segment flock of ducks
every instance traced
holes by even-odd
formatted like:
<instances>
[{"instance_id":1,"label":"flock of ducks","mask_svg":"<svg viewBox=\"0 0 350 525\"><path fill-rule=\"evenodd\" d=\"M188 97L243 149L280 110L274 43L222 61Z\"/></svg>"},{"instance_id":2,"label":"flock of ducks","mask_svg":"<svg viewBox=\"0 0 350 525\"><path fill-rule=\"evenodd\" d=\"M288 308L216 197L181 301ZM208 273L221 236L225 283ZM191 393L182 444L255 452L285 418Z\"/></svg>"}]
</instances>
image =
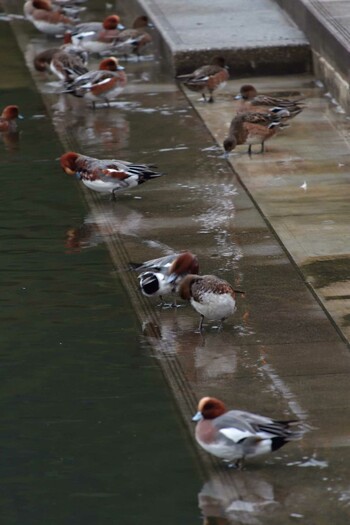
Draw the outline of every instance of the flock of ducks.
<instances>
[{"instance_id":1,"label":"flock of ducks","mask_svg":"<svg viewBox=\"0 0 350 525\"><path fill-rule=\"evenodd\" d=\"M42 33L65 38L61 46L47 50L35 56L34 67L41 72L51 72L64 84L61 92L87 99L95 109L97 101L102 101L107 105L119 95L127 83L127 77L115 54L125 58L131 54L139 55L142 49L153 40L144 28L150 25L147 16L137 17L131 29L124 29L118 15L110 15L101 22L78 23L79 14L86 9L83 0L27 0L24 5L24 16ZM222 401L211 397L206 397L200 400L197 413L193 419L197 424L195 433L197 442L204 450L240 468L245 458L261 455L278 449L288 442L300 438L301 433L290 428L294 421L279 421L247 412L234 410L228 411ZM236 307L236 293L244 293L234 289L230 283L214 275L200 275L197 256L187 251L133 265L138 273L141 291L146 297L159 297L164 307L164 296L171 295L190 302L200 316L199 332L203 331L203 320L219 321L221 329L223 321L234 314ZM286 122L300 113L305 106L301 99L295 101L258 94L253 85L243 85L240 91L237 114L232 120L224 145L225 152L231 152L237 145L248 144L250 153L253 144L260 144L263 152L265 142L286 126ZM99 159L73 152L65 152L60 159L60 164L65 173L76 178L90 190L110 195L114 201L118 192L129 190L162 175L155 166L112 159ZM201 93L204 101L214 103L213 93L228 80L229 74L223 58L215 57L211 64L203 66L192 73L176 77L189 89ZM4 109L0 118L0 132L10 133L16 131L16 119L21 117L17 106L12 105ZM102 59L98 71L88 71L88 56L92 53L112 55Z\"/></svg>"}]
</instances>

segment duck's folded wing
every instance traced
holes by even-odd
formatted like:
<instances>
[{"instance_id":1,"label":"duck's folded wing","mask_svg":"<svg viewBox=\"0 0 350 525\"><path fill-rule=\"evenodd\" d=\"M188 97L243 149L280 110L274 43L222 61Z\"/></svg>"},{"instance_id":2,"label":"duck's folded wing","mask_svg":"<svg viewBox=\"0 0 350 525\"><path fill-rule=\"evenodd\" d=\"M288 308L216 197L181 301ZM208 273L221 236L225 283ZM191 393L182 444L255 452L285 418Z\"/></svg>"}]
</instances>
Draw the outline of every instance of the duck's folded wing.
<instances>
[{"instance_id":1,"label":"duck's folded wing","mask_svg":"<svg viewBox=\"0 0 350 525\"><path fill-rule=\"evenodd\" d=\"M254 432L264 437L279 436L284 436L288 435L292 432L290 428L291 424L299 422L296 420L290 420L282 421L274 420L270 418L256 414L248 412L242 411L233 411L237 420L243 421L252 428Z\"/></svg>"},{"instance_id":2,"label":"duck's folded wing","mask_svg":"<svg viewBox=\"0 0 350 525\"><path fill-rule=\"evenodd\" d=\"M295 101L283 98L278 97L274 97L267 95L257 95L252 102L252 105L258 105L275 106L279 106L287 109L292 108L296 106L300 103L303 105L301 100L297 101L295 99Z\"/></svg>"},{"instance_id":3,"label":"duck's folded wing","mask_svg":"<svg viewBox=\"0 0 350 525\"><path fill-rule=\"evenodd\" d=\"M139 264L134 268L136 271L151 270L155 272L161 272L167 270L175 259L177 258L179 254L172 254L163 257L147 261L143 263Z\"/></svg>"},{"instance_id":4,"label":"duck's folded wing","mask_svg":"<svg viewBox=\"0 0 350 525\"><path fill-rule=\"evenodd\" d=\"M92 72L89 72L78 77L71 83L69 84L69 88L73 89L82 89L89 90L93 87L97 88L96 87L100 85L107 84L111 79L111 72L100 70Z\"/></svg>"},{"instance_id":5,"label":"duck's folded wing","mask_svg":"<svg viewBox=\"0 0 350 525\"><path fill-rule=\"evenodd\" d=\"M243 416L247 413L241 411L231 410L213 420L213 424L218 431L227 437L231 439L236 442L240 439L244 439L244 438L255 434L254 428L247 418Z\"/></svg>"}]
</instances>

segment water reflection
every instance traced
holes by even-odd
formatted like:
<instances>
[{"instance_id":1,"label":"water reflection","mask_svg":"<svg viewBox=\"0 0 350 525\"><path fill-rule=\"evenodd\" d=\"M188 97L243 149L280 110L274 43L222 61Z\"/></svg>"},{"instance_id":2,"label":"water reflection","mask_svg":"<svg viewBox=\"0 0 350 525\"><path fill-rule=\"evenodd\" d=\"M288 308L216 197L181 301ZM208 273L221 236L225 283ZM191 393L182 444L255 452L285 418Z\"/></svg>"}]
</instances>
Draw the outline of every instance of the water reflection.
<instances>
[{"instance_id":1,"label":"water reflection","mask_svg":"<svg viewBox=\"0 0 350 525\"><path fill-rule=\"evenodd\" d=\"M197 325L197 316L188 303L182 302L177 302L182 305L178 308L158 311L159 321L157 329L157 340L151 343L157 347L159 357L168 356L175 356L180 360L188 380L200 389L218 388L218 384L225 385L237 373L238 363L242 358L238 354L238 349L232 340L232 330L226 329L220 332L213 329L200 334L196 329ZM154 337L154 334L150 332L149 328L155 322L149 319L144 322L144 335ZM235 325L233 330L237 330Z\"/></svg>"},{"instance_id":2,"label":"water reflection","mask_svg":"<svg viewBox=\"0 0 350 525\"><path fill-rule=\"evenodd\" d=\"M82 225L75 227L70 227L66 232L66 238L65 245L68 251L80 251L84 249L93 247L112 239L120 235L131 236L138 236L139 232L143 228L144 216L141 212L131 209L123 204L111 202L100 202L98 208L92 209L86 216Z\"/></svg>"},{"instance_id":3,"label":"water reflection","mask_svg":"<svg viewBox=\"0 0 350 525\"><path fill-rule=\"evenodd\" d=\"M203 525L215 525L242 524L257 525L261 523L259 518L273 513L280 504L277 500L274 487L262 474L247 472L234 472L232 473L225 473L224 479L219 475L211 477L202 487L198 495L198 504L203 516Z\"/></svg>"},{"instance_id":4,"label":"water reflection","mask_svg":"<svg viewBox=\"0 0 350 525\"><path fill-rule=\"evenodd\" d=\"M337 507L334 523L341 525L349 522L350 512L349 481L346 466L342 467L332 464L337 454L332 452L328 461L318 458L315 450L310 450L309 454L303 457L303 461L286 463L286 457L294 452L290 449L285 455L272 457L267 462L251 462L244 471L231 470L224 466L211 474L198 493L198 505L201 511L204 525L223 525L236 524L261 525L265 524L278 525L288 523L292 520L297 520L301 523L328 525L329 504L333 502ZM348 459L348 453L344 448L344 460ZM302 441L298 446L302 447Z\"/></svg>"},{"instance_id":5,"label":"water reflection","mask_svg":"<svg viewBox=\"0 0 350 525\"><path fill-rule=\"evenodd\" d=\"M19 131L16 131L12 132L4 132L0 133L0 140L4 145L5 149L11 153L14 152L18 151L20 146L20 140L19 142L20 133Z\"/></svg>"},{"instance_id":6,"label":"water reflection","mask_svg":"<svg viewBox=\"0 0 350 525\"><path fill-rule=\"evenodd\" d=\"M98 145L103 146L104 154L106 157L110 156L115 158L115 151L127 148L129 141L130 127L129 122L125 117L121 111L114 107L106 108L102 111L93 111L88 108L82 112L81 100L61 95L57 100L53 107L55 124L60 133L65 133L67 125L67 111L69 111L69 117L70 125L74 127L75 132L79 137L79 142L84 145L84 150Z\"/></svg>"}]
</instances>

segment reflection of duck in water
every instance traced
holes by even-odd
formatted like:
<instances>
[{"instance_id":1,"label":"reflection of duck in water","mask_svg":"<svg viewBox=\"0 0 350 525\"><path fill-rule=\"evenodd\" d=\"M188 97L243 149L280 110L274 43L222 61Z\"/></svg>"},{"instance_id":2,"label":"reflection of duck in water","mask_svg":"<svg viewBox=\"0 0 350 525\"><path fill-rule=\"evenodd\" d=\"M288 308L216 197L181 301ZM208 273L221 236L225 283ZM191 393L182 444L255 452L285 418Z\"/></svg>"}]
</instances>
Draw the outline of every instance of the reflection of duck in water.
<instances>
[{"instance_id":1,"label":"reflection of duck in water","mask_svg":"<svg viewBox=\"0 0 350 525\"><path fill-rule=\"evenodd\" d=\"M1 114L0 119L0 136L5 146L8 151L14 151L18 149L19 139L19 134L17 130L17 119L21 119L23 118L19 111L18 106L14 105L10 105L5 107Z\"/></svg>"},{"instance_id":2,"label":"reflection of duck in water","mask_svg":"<svg viewBox=\"0 0 350 525\"><path fill-rule=\"evenodd\" d=\"M291 424L297 422L293 420L282 421L240 410L227 410L224 404L221 400L211 397L203 397L198 404L198 411L192 420L197 421L195 434L196 440L203 449L217 457L232 463L239 468L243 465L244 459L263 455L277 450L290 441L300 439L301 432L291 430Z\"/></svg>"},{"instance_id":3,"label":"reflection of duck in water","mask_svg":"<svg viewBox=\"0 0 350 525\"><path fill-rule=\"evenodd\" d=\"M198 505L203 515L203 525L226 525L239 523L255 525L260 523L259 518L268 516L270 512L275 512L279 504L275 499L274 488L263 476L255 472L253 477L247 472L242 471L238 472L234 471L234 477L227 474L223 480L218 476L214 476L204 484L198 495Z\"/></svg>"},{"instance_id":4,"label":"reflection of duck in water","mask_svg":"<svg viewBox=\"0 0 350 525\"><path fill-rule=\"evenodd\" d=\"M66 233L65 247L70 251L80 251L84 249L93 247L103 243L110 239L119 235L133 236L137 236L144 227L143 223L144 217L142 213L130 209L123 205L116 206L111 203L103 203L95 210L89 213L81 226L77 227L69 228Z\"/></svg>"},{"instance_id":5,"label":"reflection of duck in water","mask_svg":"<svg viewBox=\"0 0 350 525\"><path fill-rule=\"evenodd\" d=\"M112 112L86 112L82 115L79 106L79 115L75 127L81 142L87 147L90 145L96 147L97 144L103 144L104 150L113 154L118 150L126 148L128 144L130 128L129 123L123 114ZM61 126L65 126L64 120Z\"/></svg>"}]
</instances>

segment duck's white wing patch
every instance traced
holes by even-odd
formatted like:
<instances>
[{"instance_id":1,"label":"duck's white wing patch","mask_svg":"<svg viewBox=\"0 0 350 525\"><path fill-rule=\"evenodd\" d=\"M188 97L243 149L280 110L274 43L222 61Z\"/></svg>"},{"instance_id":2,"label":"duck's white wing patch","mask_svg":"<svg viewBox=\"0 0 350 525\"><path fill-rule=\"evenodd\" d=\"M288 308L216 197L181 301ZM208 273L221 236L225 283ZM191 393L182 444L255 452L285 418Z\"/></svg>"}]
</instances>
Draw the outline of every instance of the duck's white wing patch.
<instances>
[{"instance_id":1,"label":"duck's white wing patch","mask_svg":"<svg viewBox=\"0 0 350 525\"><path fill-rule=\"evenodd\" d=\"M237 443L243 439L250 438L250 437L254 437L256 436L252 433L253 432L240 430L236 428L224 428L219 430L219 432L223 434L226 437L231 440L235 443Z\"/></svg>"}]
</instances>

